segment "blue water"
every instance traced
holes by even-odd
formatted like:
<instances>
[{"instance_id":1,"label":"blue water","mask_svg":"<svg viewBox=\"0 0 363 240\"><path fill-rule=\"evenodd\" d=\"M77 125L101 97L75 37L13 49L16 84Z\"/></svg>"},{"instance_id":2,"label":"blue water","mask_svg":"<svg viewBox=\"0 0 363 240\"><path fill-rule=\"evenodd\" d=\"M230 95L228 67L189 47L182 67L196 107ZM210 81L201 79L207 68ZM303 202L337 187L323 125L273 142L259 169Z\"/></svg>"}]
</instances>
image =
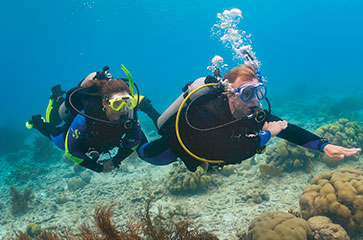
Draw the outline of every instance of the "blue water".
<instances>
[{"instance_id":1,"label":"blue water","mask_svg":"<svg viewBox=\"0 0 363 240\"><path fill-rule=\"evenodd\" d=\"M310 0L301 2L281 1L114 1L95 1L2 1L1 28L2 36L0 41L1 51L2 92L1 97L2 106L1 122L23 125L30 115L45 112L50 88L60 82L65 89L73 87L90 72L99 70L105 65L109 65L114 76L123 76L119 67L121 63L125 64L132 73L143 94L151 98L157 108L162 112L180 92L180 88L187 82L210 73L206 68L215 54L221 55L230 66L234 65L230 53L217 38L211 38L211 28L216 22L216 13L235 7L241 9L244 18L239 27L254 36L252 46L262 64L262 71L269 81L270 93L281 93L283 86L300 86L307 85L309 90L319 89L318 93L325 92L332 94L362 90L363 81L361 76L363 48L362 18L360 10L363 6L362 1L318 1Z\"/></svg>"},{"instance_id":2,"label":"blue water","mask_svg":"<svg viewBox=\"0 0 363 240\"><path fill-rule=\"evenodd\" d=\"M181 88L188 82L212 73L206 67L211 65L211 59L216 55L222 56L230 69L238 64L232 58L232 50L225 47L217 37L213 37L211 29L217 21L217 14L227 9L237 8L242 11L243 18L238 28L252 35L252 47L262 65L261 73L267 80L268 93L277 112L292 116L295 109L281 110L276 104L299 97L302 102L321 95L321 101L348 96L363 96L363 59L363 19L362 15L363 1L353 0L348 1L338 0L273 1L261 0L189 1L143 0L139 1L123 0L67 0L7 1L3 0L0 4L1 13L0 18L1 35L0 44L1 90L0 99L2 105L0 115L0 125L9 125L17 129L25 131L24 123L29 120L31 115L40 114L44 115L49 99L50 88L58 83L66 90L76 86L85 77L92 72L101 70L103 66L108 65L113 77L126 77L120 68L122 63L130 70L142 94L150 98L157 109L162 113L181 92ZM15 167L2 159L3 169L1 175Z\"/></svg>"}]
</instances>

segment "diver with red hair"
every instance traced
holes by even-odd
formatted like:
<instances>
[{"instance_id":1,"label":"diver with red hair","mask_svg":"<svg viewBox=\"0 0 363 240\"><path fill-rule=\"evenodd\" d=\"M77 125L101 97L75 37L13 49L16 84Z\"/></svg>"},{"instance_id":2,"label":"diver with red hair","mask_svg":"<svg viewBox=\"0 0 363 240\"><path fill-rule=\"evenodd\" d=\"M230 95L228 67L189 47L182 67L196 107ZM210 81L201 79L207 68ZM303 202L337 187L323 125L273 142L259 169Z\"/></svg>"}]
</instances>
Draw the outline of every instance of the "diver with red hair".
<instances>
[{"instance_id":1,"label":"diver with red hair","mask_svg":"<svg viewBox=\"0 0 363 240\"><path fill-rule=\"evenodd\" d=\"M129 71L122 64L122 68L128 76L128 79L113 78L109 71L109 67L105 67L103 72L95 72L90 74L83 80L79 83L78 87L72 89L68 91L65 99L63 96L65 92L61 90L60 85L53 87L51 92L50 101L47 109L46 120L39 115L35 115L27 124L27 128L36 128L44 135L54 142L60 149L64 150L66 155L76 163L93 171L100 172L108 172L120 165L121 161L127 157L135 150L140 157L152 164L159 165L169 164L170 162L161 155L151 158L144 158L144 155L140 153L140 147L147 142L147 138L141 129L137 114L138 109L145 112L155 123L160 115L151 104L150 100L140 95Z\"/></svg>"}]
</instances>

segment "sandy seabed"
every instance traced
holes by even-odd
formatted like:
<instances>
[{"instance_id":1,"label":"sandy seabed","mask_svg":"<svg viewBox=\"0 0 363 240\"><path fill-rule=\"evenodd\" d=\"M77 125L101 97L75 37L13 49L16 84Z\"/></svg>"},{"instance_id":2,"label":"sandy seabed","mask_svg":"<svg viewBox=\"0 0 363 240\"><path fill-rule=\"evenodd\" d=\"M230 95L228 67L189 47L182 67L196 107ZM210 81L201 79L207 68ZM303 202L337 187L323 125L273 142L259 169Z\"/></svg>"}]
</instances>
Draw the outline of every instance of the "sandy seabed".
<instances>
[{"instance_id":1,"label":"sandy seabed","mask_svg":"<svg viewBox=\"0 0 363 240\"><path fill-rule=\"evenodd\" d=\"M29 210L23 215L13 217L10 212L9 186L1 184L1 209L0 236L2 240L12 235L14 230L25 230L26 225L31 222L39 223L43 228L77 232L77 228L84 223L89 223L96 206L108 206L115 203L114 209L116 213L113 218L114 223L119 226L125 225L132 219L139 219L139 213L145 209L145 199L153 198L151 213L155 214L161 214L166 217L182 218L191 220L196 227L206 230L215 234L221 239L236 239L236 234L243 230L247 230L249 223L256 217L266 211L287 211L291 209L299 210L299 199L304 189L309 183L313 176L323 171L335 169L327 167L324 163L314 161L312 173L300 171L284 173L280 177L263 178L259 172L258 164L264 163L265 155L258 155L255 159L256 164L252 165L249 159L238 165L234 165L234 173L226 176L218 172L208 173L213 181L206 190L180 195L171 194L166 188L166 181L172 166L153 166L133 156L123 162L122 168L110 173L96 173L86 170L87 174L92 175L91 182L81 189L74 191L67 190L67 177L74 175L73 167L71 163L60 161L50 165L48 174L39 176L36 181L29 182L27 186L33 189L35 200L29 206ZM258 204L243 198L247 190L264 190L269 193L270 199ZM341 164L335 168L348 167L363 170L363 157L358 161L352 161ZM63 191L68 200L62 204L56 203L55 198Z\"/></svg>"}]
</instances>

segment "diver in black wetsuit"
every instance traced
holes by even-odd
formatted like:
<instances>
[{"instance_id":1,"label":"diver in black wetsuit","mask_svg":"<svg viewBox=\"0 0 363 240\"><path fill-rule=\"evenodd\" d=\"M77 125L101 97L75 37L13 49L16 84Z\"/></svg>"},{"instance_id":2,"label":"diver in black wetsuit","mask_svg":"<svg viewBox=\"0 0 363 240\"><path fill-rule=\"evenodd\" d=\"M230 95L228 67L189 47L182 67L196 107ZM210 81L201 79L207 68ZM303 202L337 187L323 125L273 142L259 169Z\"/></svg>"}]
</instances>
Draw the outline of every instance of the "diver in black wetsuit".
<instances>
[{"instance_id":1,"label":"diver in black wetsuit","mask_svg":"<svg viewBox=\"0 0 363 240\"><path fill-rule=\"evenodd\" d=\"M215 78L211 77L196 80L194 83L200 81L211 86L203 85L207 90L207 94L202 94L194 99L188 98L194 94L193 89L186 90L158 120L159 132L162 138L153 142L144 144L142 151L147 158L165 151L172 150L167 157L180 157L189 170L193 171L204 162L219 166L230 164L236 164L264 150L266 144L272 136L277 136L298 145L323 152L330 157L344 158L362 151L358 148L350 149L330 144L327 139L323 139L316 135L295 125L282 120L261 108L261 101L266 97L266 87L261 81L258 73L253 66L245 64L232 70L226 74L223 86ZM184 99L182 105L180 103Z\"/></svg>"}]
</instances>

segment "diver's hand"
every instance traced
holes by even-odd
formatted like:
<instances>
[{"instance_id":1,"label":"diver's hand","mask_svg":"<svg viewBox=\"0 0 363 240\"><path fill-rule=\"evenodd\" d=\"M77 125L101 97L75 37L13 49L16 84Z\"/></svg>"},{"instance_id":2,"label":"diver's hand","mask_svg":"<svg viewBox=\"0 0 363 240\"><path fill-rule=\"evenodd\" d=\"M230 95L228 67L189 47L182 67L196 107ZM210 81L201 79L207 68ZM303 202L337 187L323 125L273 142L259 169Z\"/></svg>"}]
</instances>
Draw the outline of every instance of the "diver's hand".
<instances>
[{"instance_id":1,"label":"diver's hand","mask_svg":"<svg viewBox=\"0 0 363 240\"><path fill-rule=\"evenodd\" d=\"M344 157L348 157L358 153L362 150L359 148L346 148L344 147L331 144L327 144L323 149L323 150L328 157L333 158L343 159Z\"/></svg>"},{"instance_id":2,"label":"diver's hand","mask_svg":"<svg viewBox=\"0 0 363 240\"><path fill-rule=\"evenodd\" d=\"M111 158L110 160L104 161L103 164L103 171L101 172L109 172L113 170L114 168L113 163Z\"/></svg>"},{"instance_id":3,"label":"diver's hand","mask_svg":"<svg viewBox=\"0 0 363 240\"><path fill-rule=\"evenodd\" d=\"M286 121L275 121L271 122L265 122L264 126L263 126L262 130L269 130L271 133L271 137L278 135L281 131L287 128L288 124L288 122Z\"/></svg>"}]
</instances>

